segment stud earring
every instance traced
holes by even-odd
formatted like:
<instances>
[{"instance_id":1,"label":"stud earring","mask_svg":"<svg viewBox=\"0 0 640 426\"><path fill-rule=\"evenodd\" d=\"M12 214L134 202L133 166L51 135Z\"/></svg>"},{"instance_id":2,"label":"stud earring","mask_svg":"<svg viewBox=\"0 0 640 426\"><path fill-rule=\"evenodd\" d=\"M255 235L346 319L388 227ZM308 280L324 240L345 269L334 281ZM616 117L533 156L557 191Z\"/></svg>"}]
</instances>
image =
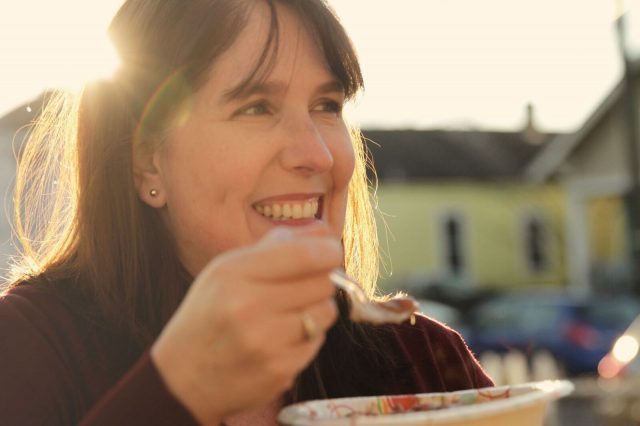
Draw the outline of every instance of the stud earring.
<instances>
[{"instance_id":1,"label":"stud earring","mask_svg":"<svg viewBox=\"0 0 640 426\"><path fill-rule=\"evenodd\" d=\"M151 189L149 192L150 196L155 197L158 195L158 191L155 189Z\"/></svg>"}]
</instances>

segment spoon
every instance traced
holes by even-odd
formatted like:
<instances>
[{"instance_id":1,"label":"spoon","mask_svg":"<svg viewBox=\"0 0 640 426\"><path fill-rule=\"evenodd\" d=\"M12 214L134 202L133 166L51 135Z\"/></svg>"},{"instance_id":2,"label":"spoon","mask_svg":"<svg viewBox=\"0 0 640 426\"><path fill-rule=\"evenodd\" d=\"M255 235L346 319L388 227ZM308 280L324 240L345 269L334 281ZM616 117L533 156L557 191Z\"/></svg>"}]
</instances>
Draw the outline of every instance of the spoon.
<instances>
[{"instance_id":1,"label":"spoon","mask_svg":"<svg viewBox=\"0 0 640 426\"><path fill-rule=\"evenodd\" d=\"M417 302L411 297L398 297L384 301L373 301L369 300L360 285L351 278L342 270L336 269L329 274L329 279L339 288L345 291L350 302L350 317L353 322L366 322L374 324L393 323L400 323L411 318L412 325L414 322L413 314L417 310L418 306Z\"/></svg>"}]
</instances>

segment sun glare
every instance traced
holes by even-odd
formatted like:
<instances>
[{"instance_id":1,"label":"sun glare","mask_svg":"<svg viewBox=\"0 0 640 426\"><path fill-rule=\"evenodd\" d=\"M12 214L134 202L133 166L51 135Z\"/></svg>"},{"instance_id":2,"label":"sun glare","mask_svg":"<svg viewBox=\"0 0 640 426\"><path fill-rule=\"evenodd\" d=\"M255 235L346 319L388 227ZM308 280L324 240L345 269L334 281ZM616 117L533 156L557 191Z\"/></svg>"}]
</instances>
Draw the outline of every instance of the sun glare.
<instances>
[{"instance_id":1,"label":"sun glare","mask_svg":"<svg viewBox=\"0 0 640 426\"><path fill-rule=\"evenodd\" d=\"M53 60L47 80L49 86L77 90L85 83L91 81L110 78L119 67L120 59L108 37L96 37L81 43L68 45L65 50L60 52L59 60Z\"/></svg>"},{"instance_id":2,"label":"sun glare","mask_svg":"<svg viewBox=\"0 0 640 426\"><path fill-rule=\"evenodd\" d=\"M82 16L82 19L74 18L69 19L67 15L63 15L68 21L66 26L59 25L57 35L60 42L56 44L57 59L52 57L51 84L73 89L77 88L87 81L109 78L119 66L120 60L106 31L111 18L119 5L121 1L81 2L67 0L67 4L73 7L76 16Z\"/></svg>"},{"instance_id":3,"label":"sun glare","mask_svg":"<svg viewBox=\"0 0 640 426\"><path fill-rule=\"evenodd\" d=\"M123 0L101 0L97 3L77 0L59 0L54 2L38 0L26 0L19 2L13 2L10 11L0 18L0 49L3 59L3 74L10 79L5 84L24 91L34 92L56 87L76 88L89 80L108 77L118 67L119 60L106 33L109 22Z\"/></svg>"},{"instance_id":4,"label":"sun glare","mask_svg":"<svg viewBox=\"0 0 640 426\"><path fill-rule=\"evenodd\" d=\"M612 350L612 353L616 360L623 363L627 363L633 359L638 353L639 349L639 342L633 336L627 335L622 335L616 342Z\"/></svg>"},{"instance_id":5,"label":"sun glare","mask_svg":"<svg viewBox=\"0 0 640 426\"><path fill-rule=\"evenodd\" d=\"M526 103L534 103L540 130L568 131L577 128L609 91L621 74L621 62L612 19L624 12L635 11L637 23L640 0L608 0L602 1L558 0L398 0L391 9L387 3L368 0L329 0L343 21L359 53L367 89L350 115L355 123L371 127L518 128L524 123ZM123 0L15 0L0 8L0 113L28 97L35 97L44 89L54 87L78 87L85 81L109 76L117 67L118 59L106 36L106 27ZM629 42L640 47L640 24L629 23Z\"/></svg>"}]
</instances>

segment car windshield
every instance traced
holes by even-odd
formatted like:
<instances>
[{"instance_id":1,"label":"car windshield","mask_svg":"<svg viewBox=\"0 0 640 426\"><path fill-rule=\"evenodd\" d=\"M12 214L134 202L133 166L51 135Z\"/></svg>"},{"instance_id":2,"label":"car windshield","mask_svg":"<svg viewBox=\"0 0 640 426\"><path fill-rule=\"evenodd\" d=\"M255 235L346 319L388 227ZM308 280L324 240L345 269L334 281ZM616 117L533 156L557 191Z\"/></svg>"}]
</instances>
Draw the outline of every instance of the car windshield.
<instances>
[{"instance_id":1,"label":"car windshield","mask_svg":"<svg viewBox=\"0 0 640 426\"><path fill-rule=\"evenodd\" d=\"M596 302L579 308L579 313L586 321L597 324L616 327L625 327L629 325L640 312L640 303L627 299L623 300Z\"/></svg>"}]
</instances>

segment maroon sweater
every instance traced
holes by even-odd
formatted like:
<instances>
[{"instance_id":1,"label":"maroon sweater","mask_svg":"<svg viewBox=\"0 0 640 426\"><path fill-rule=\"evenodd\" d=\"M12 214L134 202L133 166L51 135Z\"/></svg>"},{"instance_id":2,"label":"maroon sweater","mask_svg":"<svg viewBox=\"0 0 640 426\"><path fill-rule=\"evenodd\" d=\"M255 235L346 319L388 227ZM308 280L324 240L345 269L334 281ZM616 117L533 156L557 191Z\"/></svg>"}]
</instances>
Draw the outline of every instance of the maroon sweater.
<instances>
[{"instance_id":1,"label":"maroon sweater","mask_svg":"<svg viewBox=\"0 0 640 426\"><path fill-rule=\"evenodd\" d=\"M151 359L148 350L142 352L126 338L115 334L107 329L78 315L70 302L49 286L25 284L14 288L0 298L0 423L10 425L192 425L196 422L183 405L169 392ZM415 326L407 325L393 326L390 344L396 346L397 367L401 378L392 383L378 371L369 371L368 375L375 385L372 392L399 393L433 392L492 386L492 382L483 372L457 332L420 315ZM344 381L345 366L323 375L328 384Z\"/></svg>"}]
</instances>

